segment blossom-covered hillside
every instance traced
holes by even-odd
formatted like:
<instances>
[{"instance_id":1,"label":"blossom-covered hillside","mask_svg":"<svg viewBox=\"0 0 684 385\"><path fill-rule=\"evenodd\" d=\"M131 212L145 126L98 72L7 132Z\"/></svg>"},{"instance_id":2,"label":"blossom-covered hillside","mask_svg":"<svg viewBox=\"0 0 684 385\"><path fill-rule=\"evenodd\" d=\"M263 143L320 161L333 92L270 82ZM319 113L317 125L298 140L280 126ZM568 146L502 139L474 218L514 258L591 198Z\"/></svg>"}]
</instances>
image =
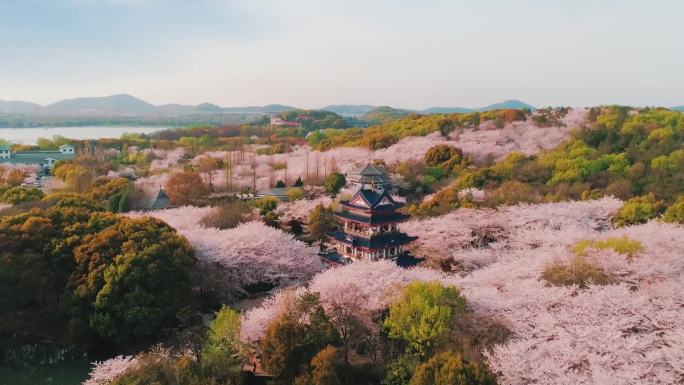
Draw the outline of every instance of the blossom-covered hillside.
<instances>
[{"instance_id":1,"label":"blossom-covered hillside","mask_svg":"<svg viewBox=\"0 0 684 385\"><path fill-rule=\"evenodd\" d=\"M586 123L588 110L578 108L570 110L563 116L550 124L541 125L532 119L511 122L497 128L491 120L485 121L473 128L465 128L457 132L452 132L447 139L435 131L423 136L408 136L389 146L374 151L363 147L338 147L322 151L315 150L308 145L294 146L289 153L266 155L256 155L260 145L247 146L247 152L231 151L208 151L193 158L191 163L197 165L202 158L209 157L225 160L232 156L234 163L232 173L232 186L236 189L256 185L257 189L267 188L279 179L291 183L298 178L320 181L328 174L334 170L345 173L356 165L372 160L381 161L388 165L394 165L407 161L421 161L429 148L439 144L446 144L460 148L466 154L477 160L481 161L487 158L501 159L512 152L521 152L529 155L554 148L570 137L570 132ZM164 172L174 168L183 154L182 148L171 151L153 150L146 151L154 156L150 169L157 172ZM154 195L160 184L166 181L165 175L141 179L136 185L145 191L148 197ZM227 186L227 170L219 169L214 172L214 184L219 191Z\"/></svg>"},{"instance_id":2,"label":"blossom-covered hillside","mask_svg":"<svg viewBox=\"0 0 684 385\"><path fill-rule=\"evenodd\" d=\"M288 284L298 280L308 279L322 268L316 249L296 240L290 235L280 230L267 226L260 222L252 222L241 224L235 228L225 230L201 227L198 222L214 209L210 207L183 207L169 210L130 214L134 216L148 215L161 219L173 227L188 240L195 249L200 260L213 284L223 288L227 295L236 295L242 292L245 286L260 283Z\"/></svg>"},{"instance_id":3,"label":"blossom-covered hillside","mask_svg":"<svg viewBox=\"0 0 684 385\"><path fill-rule=\"evenodd\" d=\"M402 269L388 261L364 262L327 270L317 275L308 285L308 289L319 294L324 307L328 308L348 304L369 329L378 328L376 323L381 311L388 308L402 286L412 281L436 281L460 287L473 311L480 315L499 320L513 333L507 340L486 353L487 362L503 384L676 384L684 371L684 274L684 227L653 221L642 225L613 229L610 219L623 203L613 197L592 201L510 206L492 210L461 209L441 217L404 224L403 230L420 237L416 252L429 254L433 258L450 258L453 272L449 274L425 267ZM573 255L572 246L582 240L624 239L640 243L639 251L632 258L612 250L588 250L589 258L616 279L608 285L589 284L588 288L549 285L541 276L549 264L568 261ZM246 341L260 340L265 327L297 296L290 292L282 292L244 315L242 334Z\"/></svg>"},{"instance_id":4,"label":"blossom-covered hillside","mask_svg":"<svg viewBox=\"0 0 684 385\"><path fill-rule=\"evenodd\" d=\"M454 278L476 310L502 317L515 335L504 345L497 346L488 356L491 367L501 374L500 381L505 384L608 384L669 384L681 381L684 370L684 256L684 227L654 221L641 225L612 230L609 219L621 203L611 197L596 201L514 206L491 210L461 209L443 217L408 223L402 229L420 237L419 249L448 256L458 267ZM540 277L547 264L569 259L572 253L570 247L581 239L602 239L626 236L641 243L644 248L632 259L612 251L592 251L591 256L600 266L618 279L614 284L605 286L591 285L586 289L548 286Z\"/></svg>"}]
</instances>

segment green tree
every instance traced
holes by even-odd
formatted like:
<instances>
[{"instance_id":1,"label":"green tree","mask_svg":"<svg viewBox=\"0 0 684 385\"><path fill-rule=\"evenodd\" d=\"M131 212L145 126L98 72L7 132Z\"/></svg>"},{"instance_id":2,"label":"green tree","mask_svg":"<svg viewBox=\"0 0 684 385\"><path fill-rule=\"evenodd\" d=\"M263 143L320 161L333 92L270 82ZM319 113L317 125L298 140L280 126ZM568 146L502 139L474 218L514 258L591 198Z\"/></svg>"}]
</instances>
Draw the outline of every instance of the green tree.
<instances>
[{"instance_id":1,"label":"green tree","mask_svg":"<svg viewBox=\"0 0 684 385\"><path fill-rule=\"evenodd\" d=\"M40 200L44 197L44 193L40 189L34 188L14 187L7 190L0 195L0 202L5 203L11 204L15 205L20 203Z\"/></svg>"},{"instance_id":2,"label":"green tree","mask_svg":"<svg viewBox=\"0 0 684 385\"><path fill-rule=\"evenodd\" d=\"M332 209L322 204L319 204L310 212L308 220L308 231L311 239L320 240L324 239L327 232L335 228L336 226L336 221Z\"/></svg>"},{"instance_id":3,"label":"green tree","mask_svg":"<svg viewBox=\"0 0 684 385\"><path fill-rule=\"evenodd\" d=\"M242 349L239 336L241 323L240 314L236 311L224 305L218 313L209 328L206 341L201 356L201 369L205 377L209 377L213 381L224 384L237 383L240 371L240 356Z\"/></svg>"},{"instance_id":4,"label":"green tree","mask_svg":"<svg viewBox=\"0 0 684 385\"><path fill-rule=\"evenodd\" d=\"M177 311L191 302L190 272L195 263L194 252L185 239L177 235L173 229L159 220L148 218L134 219L121 217L114 226L99 234L88 237L75 252L76 259L83 263L87 260L91 260L84 268L90 277L75 288L75 297L93 309L88 312L89 324L99 336L113 338L121 342L127 342L135 338L146 338L154 336L164 327L175 324ZM97 255L101 256L98 261L92 258Z\"/></svg>"},{"instance_id":5,"label":"green tree","mask_svg":"<svg viewBox=\"0 0 684 385\"><path fill-rule=\"evenodd\" d=\"M280 384L292 384L295 378L309 371L312 359L322 350L328 346L338 346L340 342L336 329L330 321L320 303L320 297L316 294L307 292L296 298L293 304L267 326L265 335L260 345L263 353L262 364L266 370L276 378L275 383Z\"/></svg>"},{"instance_id":6,"label":"green tree","mask_svg":"<svg viewBox=\"0 0 684 385\"><path fill-rule=\"evenodd\" d=\"M328 192L334 195L336 195L340 190L346 183L346 179L345 179L344 175L338 172L332 172L326 179L325 185Z\"/></svg>"},{"instance_id":7,"label":"green tree","mask_svg":"<svg viewBox=\"0 0 684 385\"><path fill-rule=\"evenodd\" d=\"M383 385L407 385L411 379L416 368L420 362L416 354L402 354L398 359L392 362L387 369L385 376L382 382Z\"/></svg>"},{"instance_id":8,"label":"green tree","mask_svg":"<svg viewBox=\"0 0 684 385\"><path fill-rule=\"evenodd\" d=\"M644 223L651 219L656 217L661 214L664 209L664 202L657 199L653 193L650 194L629 199L618 212L614 220L615 225L619 227L624 226Z\"/></svg>"},{"instance_id":9,"label":"green tree","mask_svg":"<svg viewBox=\"0 0 684 385\"><path fill-rule=\"evenodd\" d=\"M191 306L190 273L194 268L195 261L193 252L186 240L161 221L149 218L135 219L119 216L106 212L91 200L76 193L50 195L44 202L53 205L46 210L36 209L19 215L0 217L0 240L3 255L0 259L0 310L24 316L41 317L54 323L56 328L69 329L72 338L87 342L95 341L102 337L122 342L153 337L163 329L175 325L178 309ZM9 332L16 332L18 325L4 325Z\"/></svg>"},{"instance_id":10,"label":"green tree","mask_svg":"<svg viewBox=\"0 0 684 385\"><path fill-rule=\"evenodd\" d=\"M404 340L410 349L422 356L428 354L445 341L451 331L452 317L458 316L466 311L466 300L461 296L458 287L446 286L438 282L429 282L417 281L409 284L402 290L402 295L392 303L388 317L384 320L384 325L388 332L389 337Z\"/></svg>"},{"instance_id":11,"label":"green tree","mask_svg":"<svg viewBox=\"0 0 684 385\"><path fill-rule=\"evenodd\" d=\"M300 176L298 176L295 182L292 187L301 187L303 186L303 182Z\"/></svg>"},{"instance_id":12,"label":"green tree","mask_svg":"<svg viewBox=\"0 0 684 385\"><path fill-rule=\"evenodd\" d=\"M678 223L684 224L684 195L680 195L674 204L669 207L664 213L663 220L667 222Z\"/></svg>"},{"instance_id":13,"label":"green tree","mask_svg":"<svg viewBox=\"0 0 684 385\"><path fill-rule=\"evenodd\" d=\"M297 385L338 385L341 383L339 373L341 362L339 353L337 348L329 345L315 355L311 361L311 368L310 372L304 373L296 378L294 384Z\"/></svg>"},{"instance_id":14,"label":"green tree","mask_svg":"<svg viewBox=\"0 0 684 385\"><path fill-rule=\"evenodd\" d=\"M444 144L439 144L432 147L425 153L424 158L425 161L428 166L437 166L441 164L450 160L456 159L457 164L463 156L461 150L455 147Z\"/></svg>"},{"instance_id":15,"label":"green tree","mask_svg":"<svg viewBox=\"0 0 684 385\"><path fill-rule=\"evenodd\" d=\"M449 352L441 352L432 357L425 363L418 365L413 376L408 385L496 385L496 380L493 374L486 368L480 365L469 362L463 358L460 354Z\"/></svg>"}]
</instances>

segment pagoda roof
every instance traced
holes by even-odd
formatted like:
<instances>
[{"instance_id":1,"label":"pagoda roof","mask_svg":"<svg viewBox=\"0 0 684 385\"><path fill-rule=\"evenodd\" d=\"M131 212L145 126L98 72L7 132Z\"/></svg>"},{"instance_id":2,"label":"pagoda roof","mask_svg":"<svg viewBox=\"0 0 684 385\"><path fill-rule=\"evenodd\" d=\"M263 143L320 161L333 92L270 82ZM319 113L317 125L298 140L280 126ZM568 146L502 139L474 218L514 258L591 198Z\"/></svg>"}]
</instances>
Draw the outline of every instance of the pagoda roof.
<instances>
[{"instance_id":1,"label":"pagoda roof","mask_svg":"<svg viewBox=\"0 0 684 385\"><path fill-rule=\"evenodd\" d=\"M348 220L359 223L367 224L371 225L401 222L409 218L409 216L403 214L397 213L389 213L385 215L379 215L373 216L361 215L346 211L336 212L335 215L340 218Z\"/></svg>"},{"instance_id":2,"label":"pagoda roof","mask_svg":"<svg viewBox=\"0 0 684 385\"><path fill-rule=\"evenodd\" d=\"M170 198L166 192L164 190L160 189L156 197L150 207L151 210L159 210L169 208L171 207L171 203Z\"/></svg>"},{"instance_id":3,"label":"pagoda roof","mask_svg":"<svg viewBox=\"0 0 684 385\"><path fill-rule=\"evenodd\" d=\"M348 180L361 184L371 184L390 185L390 179L384 169L381 167L371 163L367 163L351 170L347 173Z\"/></svg>"},{"instance_id":4,"label":"pagoda roof","mask_svg":"<svg viewBox=\"0 0 684 385\"><path fill-rule=\"evenodd\" d=\"M337 241L350 246L376 250L391 247L405 245L415 241L418 237L409 236L403 233L395 232L387 233L382 235L369 237L370 238L348 234L340 230L327 233L329 237Z\"/></svg>"},{"instance_id":5,"label":"pagoda roof","mask_svg":"<svg viewBox=\"0 0 684 385\"><path fill-rule=\"evenodd\" d=\"M353 169L348 173L352 174L366 176L386 176L385 170L381 167L371 163L367 163L367 164L357 167Z\"/></svg>"},{"instance_id":6,"label":"pagoda roof","mask_svg":"<svg viewBox=\"0 0 684 385\"><path fill-rule=\"evenodd\" d=\"M384 211L393 211L403 206L403 204L396 202L386 190L381 190L379 191L361 187L349 201L341 201L342 206L363 210Z\"/></svg>"}]
</instances>

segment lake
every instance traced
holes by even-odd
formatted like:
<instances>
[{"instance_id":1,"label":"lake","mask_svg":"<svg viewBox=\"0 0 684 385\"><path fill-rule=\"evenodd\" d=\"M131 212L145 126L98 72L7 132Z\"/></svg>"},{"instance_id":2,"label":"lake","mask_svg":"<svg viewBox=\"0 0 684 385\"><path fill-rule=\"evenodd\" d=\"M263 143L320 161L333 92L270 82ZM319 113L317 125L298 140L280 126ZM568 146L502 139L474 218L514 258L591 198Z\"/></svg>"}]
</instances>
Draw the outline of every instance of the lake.
<instances>
[{"instance_id":1,"label":"lake","mask_svg":"<svg viewBox=\"0 0 684 385\"><path fill-rule=\"evenodd\" d=\"M0 349L0 385L80 385L88 376L91 366L92 359L84 352L74 347L60 347L49 344L32 344Z\"/></svg>"},{"instance_id":2,"label":"lake","mask_svg":"<svg viewBox=\"0 0 684 385\"><path fill-rule=\"evenodd\" d=\"M37 139L42 138L51 138L58 135L73 139L119 138L124 133L130 133L147 134L166 129L168 127L151 127L129 126L87 126L83 127L43 127L21 128L0 128L0 138L8 141L12 143L23 144L36 144Z\"/></svg>"}]
</instances>

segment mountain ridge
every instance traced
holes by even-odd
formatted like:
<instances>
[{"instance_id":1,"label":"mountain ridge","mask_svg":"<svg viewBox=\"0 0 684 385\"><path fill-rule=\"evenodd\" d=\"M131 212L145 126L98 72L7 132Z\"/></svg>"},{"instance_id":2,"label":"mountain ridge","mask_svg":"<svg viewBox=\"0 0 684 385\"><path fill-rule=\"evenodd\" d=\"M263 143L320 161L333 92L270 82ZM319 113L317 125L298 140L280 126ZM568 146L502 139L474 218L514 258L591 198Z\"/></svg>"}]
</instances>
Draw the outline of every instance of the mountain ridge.
<instances>
[{"instance_id":1,"label":"mountain ridge","mask_svg":"<svg viewBox=\"0 0 684 385\"><path fill-rule=\"evenodd\" d=\"M170 116L204 114L277 114L287 111L300 109L296 107L282 104L223 107L212 103L205 102L195 105L179 104L175 103L155 105L129 94L124 93L100 97L81 97L65 99L46 105L41 105L31 102L14 100L10 101L0 100L0 114L52 115L101 116L109 115L116 116ZM334 104L315 109L333 112L345 117L361 117L384 108L390 108L398 112L426 114L482 112L497 109L536 109L536 107L515 98L477 108L438 106L421 109L407 109L377 105L361 104ZM670 109L684 112L684 106L677 106Z\"/></svg>"}]
</instances>

